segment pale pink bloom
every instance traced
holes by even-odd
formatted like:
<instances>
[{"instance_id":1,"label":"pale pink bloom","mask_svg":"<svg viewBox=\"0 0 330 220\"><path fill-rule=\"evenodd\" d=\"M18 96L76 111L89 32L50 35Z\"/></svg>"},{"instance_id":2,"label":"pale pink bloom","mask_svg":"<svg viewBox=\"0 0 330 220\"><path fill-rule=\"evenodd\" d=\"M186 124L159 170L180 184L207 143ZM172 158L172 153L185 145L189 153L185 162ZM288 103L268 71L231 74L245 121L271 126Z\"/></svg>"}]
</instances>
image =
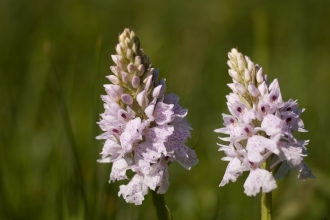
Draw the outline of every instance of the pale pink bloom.
<instances>
[{"instance_id":1,"label":"pale pink bloom","mask_svg":"<svg viewBox=\"0 0 330 220\"><path fill-rule=\"evenodd\" d=\"M126 28L119 38L119 43L116 47L117 54L111 57L117 66L110 66L111 71L115 74L107 77L114 84L104 85L107 95L100 96L104 102L104 111L98 124L104 133L98 136L97 139L106 139L101 153L102 157L98 162L105 163L113 163L110 175L110 182L127 179L126 171L130 170L135 174L128 184L120 186L119 196L123 196L126 202L140 205L149 188L164 195L169 186L169 179L168 168L169 162L177 162L187 169L197 164L198 160L195 151L189 148L185 144L190 136L191 127L186 118L188 110L181 107L179 103L180 98L174 94L165 95L166 87L166 79L159 79L159 70L153 68L148 57L144 53L134 32Z\"/></svg>"},{"instance_id":2,"label":"pale pink bloom","mask_svg":"<svg viewBox=\"0 0 330 220\"><path fill-rule=\"evenodd\" d=\"M254 65L250 59L242 55L234 48L229 54L229 61L227 62L230 68L229 73L232 77L233 83L227 84L233 92L226 96L228 109L231 115L222 114L225 127L217 129L214 131L228 136L218 138L221 140L229 143L228 145L218 144L220 147L219 151L223 151L226 155L221 159L224 161L229 161L228 165L220 185L223 186L231 181L235 182L238 177L245 171L249 171L250 173L244 184L244 192L249 196L254 196L262 190L264 192L269 192L277 187L275 178L282 178L288 173L295 169L299 172L298 178L303 180L314 177L311 171L302 159L308 154L306 147L309 141L299 141L294 138L292 131L307 132L304 128L304 124L300 116L304 109L299 110L297 102L291 99L286 102L283 101L278 81L276 78L268 87L267 82L267 77L258 65ZM269 170L265 170L261 165L271 158L270 169L278 169L274 177ZM252 76L257 77L252 80Z\"/></svg>"}]
</instances>

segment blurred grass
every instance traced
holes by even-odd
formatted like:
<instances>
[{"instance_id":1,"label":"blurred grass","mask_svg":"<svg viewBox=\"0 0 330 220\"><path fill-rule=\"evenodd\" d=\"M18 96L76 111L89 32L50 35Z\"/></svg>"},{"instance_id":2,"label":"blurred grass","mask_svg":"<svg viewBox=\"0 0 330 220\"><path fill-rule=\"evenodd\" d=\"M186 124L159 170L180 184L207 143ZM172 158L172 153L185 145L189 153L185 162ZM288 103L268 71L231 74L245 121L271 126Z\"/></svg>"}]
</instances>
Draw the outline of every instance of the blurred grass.
<instances>
[{"instance_id":1,"label":"blurred grass","mask_svg":"<svg viewBox=\"0 0 330 220\"><path fill-rule=\"evenodd\" d=\"M310 139L310 156L305 159L317 178L303 182L296 180L296 172L278 183L278 188L274 192L275 219L313 219L330 218L330 161L330 142L328 138L330 127L329 105L330 79L330 30L328 22L330 5L329 1L241 1L235 0L213 1L192 0L188 2L160 1L53 0L0 0L0 101L3 105L0 109L0 219L154 219L156 215L149 194L141 207L127 204L117 194L119 186L126 181L108 184L111 166L107 164L96 164L103 143L94 139L101 132L96 123L99 114L103 112L100 95L105 93L102 85L108 81L103 77L110 74L110 54L114 54L118 34L127 26L135 31L155 67L159 67L161 76L167 78L167 92L173 92L181 96L181 105L189 109L189 120L194 128L189 145L194 146L201 162L189 172L176 164L170 166L170 186L166 199L175 219L259 219L260 197L251 198L243 193L244 174L237 182L221 188L217 188L227 165L219 159L224 155L217 151L217 136L213 130L222 126L221 113L228 113L225 103L225 95L230 92L226 85L230 80L226 68L227 53L232 47L236 47L263 67L270 80L279 78L283 99L299 99L299 105L307 110L302 116L309 133L297 134L300 139ZM87 213L81 192L78 188L71 143L60 112L60 103L52 76L54 69L47 53L48 49L52 55L67 109L77 146L77 155L82 172L82 183L86 193Z\"/></svg>"}]
</instances>

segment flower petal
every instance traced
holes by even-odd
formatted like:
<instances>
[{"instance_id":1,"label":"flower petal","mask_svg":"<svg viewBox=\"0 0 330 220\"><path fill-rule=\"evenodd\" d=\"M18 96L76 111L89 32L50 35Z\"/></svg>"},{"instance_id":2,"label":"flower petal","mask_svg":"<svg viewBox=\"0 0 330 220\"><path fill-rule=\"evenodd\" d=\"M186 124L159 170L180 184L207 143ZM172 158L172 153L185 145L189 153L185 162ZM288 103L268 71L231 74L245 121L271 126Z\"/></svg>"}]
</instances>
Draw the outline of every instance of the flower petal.
<instances>
[{"instance_id":1,"label":"flower petal","mask_svg":"<svg viewBox=\"0 0 330 220\"><path fill-rule=\"evenodd\" d=\"M163 125L172 121L172 117L171 117L173 114L172 107L173 109L173 104L166 104L162 102L158 102L156 105L154 112L154 116L155 120L158 125Z\"/></svg>"},{"instance_id":2,"label":"flower petal","mask_svg":"<svg viewBox=\"0 0 330 220\"><path fill-rule=\"evenodd\" d=\"M235 182L237 178L238 178L241 173L233 173L232 171L240 167L241 165L241 164L240 160L236 157L229 162L226 170L222 180L219 186L220 187L226 185L231 180L233 182Z\"/></svg>"},{"instance_id":3,"label":"flower petal","mask_svg":"<svg viewBox=\"0 0 330 220\"><path fill-rule=\"evenodd\" d=\"M145 196L148 192L148 188L147 185L143 183L143 177L140 175L136 174L127 185L121 185L120 187L120 191L118 192L118 196L123 195L123 197L127 203L133 203L136 205L141 205L143 200L144 200L144 194Z\"/></svg>"},{"instance_id":4,"label":"flower petal","mask_svg":"<svg viewBox=\"0 0 330 220\"><path fill-rule=\"evenodd\" d=\"M277 188L277 185L275 180L271 173L269 171L262 169L254 169L256 170L251 170L249 175L244 184L244 193L249 196L254 196L258 193L260 192L260 188L262 188L262 191L267 193L268 192L272 191L273 189Z\"/></svg>"},{"instance_id":5,"label":"flower petal","mask_svg":"<svg viewBox=\"0 0 330 220\"><path fill-rule=\"evenodd\" d=\"M260 163L264 159L261 154L262 153L267 149L272 152L276 154L279 154L279 151L275 142L269 139L258 135L255 135L248 139L248 140L246 148L248 152L248 157L249 161L256 163Z\"/></svg>"}]
</instances>

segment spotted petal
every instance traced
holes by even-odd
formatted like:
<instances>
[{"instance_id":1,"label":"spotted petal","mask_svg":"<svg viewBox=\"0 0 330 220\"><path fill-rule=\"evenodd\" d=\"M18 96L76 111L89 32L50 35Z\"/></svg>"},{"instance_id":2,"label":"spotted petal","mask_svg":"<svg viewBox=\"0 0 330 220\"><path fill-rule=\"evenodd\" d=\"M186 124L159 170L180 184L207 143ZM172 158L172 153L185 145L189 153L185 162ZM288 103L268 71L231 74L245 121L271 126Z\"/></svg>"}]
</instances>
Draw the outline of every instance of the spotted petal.
<instances>
[{"instance_id":1,"label":"spotted petal","mask_svg":"<svg viewBox=\"0 0 330 220\"><path fill-rule=\"evenodd\" d=\"M244 184L244 193L249 196L256 196L256 194L260 192L260 189L262 189L262 192L269 192L278 187L275 180L271 173L266 170L262 169L254 169L256 170L251 170L249 175Z\"/></svg>"}]
</instances>

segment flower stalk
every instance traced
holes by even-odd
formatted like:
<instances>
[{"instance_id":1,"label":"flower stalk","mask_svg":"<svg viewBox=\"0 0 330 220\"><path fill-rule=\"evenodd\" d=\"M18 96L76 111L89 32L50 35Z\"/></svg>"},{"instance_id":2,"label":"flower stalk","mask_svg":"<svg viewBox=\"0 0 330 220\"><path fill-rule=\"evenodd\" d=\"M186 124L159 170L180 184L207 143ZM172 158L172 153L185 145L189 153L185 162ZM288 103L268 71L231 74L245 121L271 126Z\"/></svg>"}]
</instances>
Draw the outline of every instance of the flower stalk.
<instances>
[{"instance_id":1,"label":"flower stalk","mask_svg":"<svg viewBox=\"0 0 330 220\"><path fill-rule=\"evenodd\" d=\"M272 192L266 193L262 192L261 197L261 220L271 220L272 218Z\"/></svg>"},{"instance_id":2,"label":"flower stalk","mask_svg":"<svg viewBox=\"0 0 330 220\"><path fill-rule=\"evenodd\" d=\"M158 219L159 220L171 220L172 218L171 213L165 202L165 199L164 194L158 194L154 191L152 191L152 196L153 202L156 212Z\"/></svg>"},{"instance_id":3,"label":"flower stalk","mask_svg":"<svg viewBox=\"0 0 330 220\"><path fill-rule=\"evenodd\" d=\"M272 218L272 191L268 192L269 193L262 192L261 197L261 220L271 220ZM265 169L269 171L270 169L270 158L268 158L263 164Z\"/></svg>"}]
</instances>

